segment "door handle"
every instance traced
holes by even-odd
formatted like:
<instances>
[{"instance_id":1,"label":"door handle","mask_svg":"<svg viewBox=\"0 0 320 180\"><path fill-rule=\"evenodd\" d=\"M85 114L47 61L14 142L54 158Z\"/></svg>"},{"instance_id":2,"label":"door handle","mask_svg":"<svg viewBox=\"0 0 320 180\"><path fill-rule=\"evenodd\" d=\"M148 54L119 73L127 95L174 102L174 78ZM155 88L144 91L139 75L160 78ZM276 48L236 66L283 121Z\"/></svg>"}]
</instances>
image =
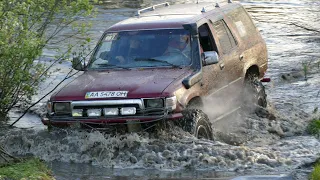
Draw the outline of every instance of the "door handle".
<instances>
[{"instance_id":1,"label":"door handle","mask_svg":"<svg viewBox=\"0 0 320 180\"><path fill-rule=\"evenodd\" d=\"M243 60L243 56L242 53L239 57L240 61Z\"/></svg>"},{"instance_id":2,"label":"door handle","mask_svg":"<svg viewBox=\"0 0 320 180\"><path fill-rule=\"evenodd\" d=\"M224 63L222 63L219 65L221 70L224 69L225 66Z\"/></svg>"}]
</instances>

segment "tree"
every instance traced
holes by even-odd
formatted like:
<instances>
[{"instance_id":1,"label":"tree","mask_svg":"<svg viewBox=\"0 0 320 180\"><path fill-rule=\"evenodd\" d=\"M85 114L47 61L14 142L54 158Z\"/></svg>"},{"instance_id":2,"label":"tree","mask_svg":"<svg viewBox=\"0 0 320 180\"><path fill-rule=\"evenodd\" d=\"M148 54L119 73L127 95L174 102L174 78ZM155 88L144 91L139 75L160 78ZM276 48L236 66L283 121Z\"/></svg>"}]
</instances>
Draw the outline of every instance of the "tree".
<instances>
[{"instance_id":1,"label":"tree","mask_svg":"<svg viewBox=\"0 0 320 180\"><path fill-rule=\"evenodd\" d=\"M20 102L36 94L37 87L46 77L53 64L69 57L74 49L75 45L69 45L65 51L60 53L58 57L53 61L51 65L47 66L34 60L40 57L44 48L48 47L48 44L55 44L60 43L76 35L84 34L88 28L90 24L86 22L79 22L79 17L94 15L94 7L89 0L4 0L0 2L0 120L4 120L10 110L16 106ZM72 27L73 31L72 35L63 39L55 39L64 29ZM85 43L91 39L85 39Z\"/></svg>"}]
</instances>

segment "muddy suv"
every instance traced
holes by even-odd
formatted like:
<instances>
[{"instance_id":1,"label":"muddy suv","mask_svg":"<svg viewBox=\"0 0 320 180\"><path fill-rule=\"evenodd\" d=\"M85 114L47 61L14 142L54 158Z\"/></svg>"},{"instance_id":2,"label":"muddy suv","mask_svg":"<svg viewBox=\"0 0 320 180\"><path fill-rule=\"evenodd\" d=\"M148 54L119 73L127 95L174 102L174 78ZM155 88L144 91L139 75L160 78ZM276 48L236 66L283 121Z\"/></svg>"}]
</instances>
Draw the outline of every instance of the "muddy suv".
<instances>
[{"instance_id":1,"label":"muddy suv","mask_svg":"<svg viewBox=\"0 0 320 180\"><path fill-rule=\"evenodd\" d=\"M212 103L223 107L226 103L235 102L233 98L237 94L241 95L245 92L250 95L250 99L254 99L256 104L266 107L266 96L261 82L267 69L267 51L265 43L247 12L240 4L229 1L224 4L200 3L172 5L165 3L139 10L135 16L111 26L102 36L88 64L84 66L78 58L73 59L73 69L84 71L82 75L72 81L53 95L48 102L48 114L43 120L43 124L56 126L78 124L90 127L106 127L117 124L125 124L129 131L141 127L141 125L162 120L173 120L185 130L198 137L200 136L211 139L212 135L211 123L205 113L201 110L205 104L203 100L208 97L214 97ZM209 109L214 112L217 109Z\"/></svg>"}]
</instances>

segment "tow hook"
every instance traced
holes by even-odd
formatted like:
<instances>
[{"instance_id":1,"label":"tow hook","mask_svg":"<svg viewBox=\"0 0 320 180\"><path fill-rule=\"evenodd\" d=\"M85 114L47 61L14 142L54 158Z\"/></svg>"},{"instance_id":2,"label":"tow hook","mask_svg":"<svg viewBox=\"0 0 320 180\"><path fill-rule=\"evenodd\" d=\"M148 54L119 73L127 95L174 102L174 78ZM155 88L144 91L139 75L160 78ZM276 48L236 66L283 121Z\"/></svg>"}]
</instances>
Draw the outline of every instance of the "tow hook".
<instances>
[{"instance_id":1,"label":"tow hook","mask_svg":"<svg viewBox=\"0 0 320 180\"><path fill-rule=\"evenodd\" d=\"M271 78L263 78L259 81L264 82L270 82L271 80Z\"/></svg>"}]
</instances>

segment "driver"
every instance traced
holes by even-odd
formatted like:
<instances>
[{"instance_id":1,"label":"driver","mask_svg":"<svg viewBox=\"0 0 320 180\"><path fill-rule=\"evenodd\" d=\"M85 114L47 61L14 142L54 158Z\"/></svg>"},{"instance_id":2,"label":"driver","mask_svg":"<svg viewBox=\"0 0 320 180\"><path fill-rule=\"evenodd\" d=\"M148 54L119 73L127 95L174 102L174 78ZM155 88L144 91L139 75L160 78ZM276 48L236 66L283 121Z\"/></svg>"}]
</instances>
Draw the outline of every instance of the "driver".
<instances>
[{"instance_id":1,"label":"driver","mask_svg":"<svg viewBox=\"0 0 320 180\"><path fill-rule=\"evenodd\" d=\"M134 38L130 39L130 42L128 55L127 59L133 59L133 58L141 55L141 42L137 39ZM115 58L117 59L120 64L125 64L126 62L125 57L123 56L116 56Z\"/></svg>"},{"instance_id":2,"label":"driver","mask_svg":"<svg viewBox=\"0 0 320 180\"><path fill-rule=\"evenodd\" d=\"M190 55L190 37L187 35L173 35L173 36L169 41L168 46L164 54L164 55L168 55L181 54L187 57L191 56Z\"/></svg>"}]
</instances>

